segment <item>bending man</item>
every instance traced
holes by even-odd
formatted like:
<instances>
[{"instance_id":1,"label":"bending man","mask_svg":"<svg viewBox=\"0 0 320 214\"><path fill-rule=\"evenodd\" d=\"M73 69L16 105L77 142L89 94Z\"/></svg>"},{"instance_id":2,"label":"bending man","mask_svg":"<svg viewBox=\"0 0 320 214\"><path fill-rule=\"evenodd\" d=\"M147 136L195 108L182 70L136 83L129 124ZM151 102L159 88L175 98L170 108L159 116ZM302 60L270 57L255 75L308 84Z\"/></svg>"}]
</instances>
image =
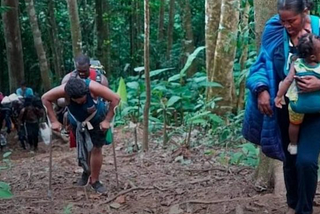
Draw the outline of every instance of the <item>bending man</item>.
<instances>
[{"instance_id":1,"label":"bending man","mask_svg":"<svg viewBox=\"0 0 320 214\"><path fill-rule=\"evenodd\" d=\"M61 128L61 124L56 117L52 105L57 99L62 98L66 99L69 112L68 116L71 124L76 134L79 164L83 167L84 170L81 178L78 182L79 185L84 186L89 182L94 190L99 193L105 194L107 190L99 180L99 176L102 164L102 147L105 143L105 132L110 126L110 122L114 115L114 109L118 104L120 100L119 96L106 87L96 82L89 79L83 80L76 78L70 78L66 83L52 89L43 95L42 98L43 105L47 108L47 113L52 125L52 129L59 132ZM110 103L108 112L106 113L105 103L100 98L102 98Z\"/></svg>"}]
</instances>

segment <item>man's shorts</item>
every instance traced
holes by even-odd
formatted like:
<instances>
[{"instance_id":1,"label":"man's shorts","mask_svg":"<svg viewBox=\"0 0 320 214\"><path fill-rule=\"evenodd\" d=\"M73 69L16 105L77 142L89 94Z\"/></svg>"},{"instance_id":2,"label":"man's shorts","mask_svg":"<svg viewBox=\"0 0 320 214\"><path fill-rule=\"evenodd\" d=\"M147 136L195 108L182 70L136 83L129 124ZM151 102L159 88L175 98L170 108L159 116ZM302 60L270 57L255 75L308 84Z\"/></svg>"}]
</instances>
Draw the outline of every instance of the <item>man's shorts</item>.
<instances>
[{"instance_id":1,"label":"man's shorts","mask_svg":"<svg viewBox=\"0 0 320 214\"><path fill-rule=\"evenodd\" d=\"M302 123L304 118L304 114L294 112L290 106L291 105L288 105L289 117L290 123L297 125L303 124Z\"/></svg>"},{"instance_id":2,"label":"man's shorts","mask_svg":"<svg viewBox=\"0 0 320 214\"><path fill-rule=\"evenodd\" d=\"M101 126L93 126L95 127L91 130L88 130L90 135L93 146L97 148L101 148L102 146L106 144L106 132L101 130L100 127ZM74 135L75 137L76 135L76 128L72 126L72 131Z\"/></svg>"}]
</instances>

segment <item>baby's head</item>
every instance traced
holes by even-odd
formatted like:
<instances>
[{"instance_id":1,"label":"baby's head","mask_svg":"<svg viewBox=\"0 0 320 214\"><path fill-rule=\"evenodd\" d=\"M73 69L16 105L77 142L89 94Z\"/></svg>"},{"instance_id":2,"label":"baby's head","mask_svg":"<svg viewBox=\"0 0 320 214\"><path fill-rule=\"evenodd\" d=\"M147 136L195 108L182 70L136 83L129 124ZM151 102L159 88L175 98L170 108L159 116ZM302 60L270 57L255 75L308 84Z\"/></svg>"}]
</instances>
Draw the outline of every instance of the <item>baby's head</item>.
<instances>
[{"instance_id":1,"label":"baby's head","mask_svg":"<svg viewBox=\"0 0 320 214\"><path fill-rule=\"evenodd\" d=\"M309 33L300 37L297 45L298 53L299 58L302 58L306 60L306 62L311 63L319 63L320 61L320 38L317 36L311 33Z\"/></svg>"}]
</instances>

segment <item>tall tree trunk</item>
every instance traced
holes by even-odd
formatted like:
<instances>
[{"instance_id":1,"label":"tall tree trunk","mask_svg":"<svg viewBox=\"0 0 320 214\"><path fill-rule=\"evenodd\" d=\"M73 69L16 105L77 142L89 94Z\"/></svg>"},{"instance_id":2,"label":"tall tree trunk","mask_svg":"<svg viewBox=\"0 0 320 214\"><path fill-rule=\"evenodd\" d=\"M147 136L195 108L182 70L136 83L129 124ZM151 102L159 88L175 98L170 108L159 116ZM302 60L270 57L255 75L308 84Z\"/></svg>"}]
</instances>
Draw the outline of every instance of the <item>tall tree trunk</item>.
<instances>
[{"instance_id":1,"label":"tall tree trunk","mask_svg":"<svg viewBox=\"0 0 320 214\"><path fill-rule=\"evenodd\" d=\"M274 193L278 195L284 194L285 192L284 176L283 175L282 165L279 161L271 159L267 157L260 152L260 161L258 166L255 172L255 181L257 185L266 185L266 187L271 187L274 183ZM255 18L255 25L256 41L257 49L259 49L261 42L261 36L266 22L270 18L277 13L277 9L276 5L278 0L254 0Z\"/></svg>"},{"instance_id":2,"label":"tall tree trunk","mask_svg":"<svg viewBox=\"0 0 320 214\"><path fill-rule=\"evenodd\" d=\"M239 19L239 0L222 0L220 23L219 25L223 27L218 34L214 58L214 65L213 69L208 71L208 77L209 81L218 82L224 87L222 88L213 88L209 91L208 98L210 99L213 97L222 97L222 99L218 104L217 113L222 115L235 109L235 88L233 74L233 70L236 47L237 30Z\"/></svg>"},{"instance_id":3,"label":"tall tree trunk","mask_svg":"<svg viewBox=\"0 0 320 214\"><path fill-rule=\"evenodd\" d=\"M245 33L249 31L248 27L250 3L246 0L244 9L242 11L241 29L242 35L247 35L247 33ZM241 74L246 68L246 64L248 52L248 39L241 36L242 40L242 45L240 48L242 53L239 62L240 60L240 68ZM245 86L246 79L246 75L244 74L242 75L244 76L240 83L239 88L239 93L237 101L237 111L240 112L244 107Z\"/></svg>"},{"instance_id":4,"label":"tall tree trunk","mask_svg":"<svg viewBox=\"0 0 320 214\"><path fill-rule=\"evenodd\" d=\"M145 29L144 50L144 60L145 74L146 94L146 100L144 108L143 127L144 127L143 132L143 150L146 151L148 150L148 136L149 116L149 112L151 96L150 82L150 78L149 53L149 43L150 23L149 4L149 0L144 0L144 25Z\"/></svg>"},{"instance_id":5,"label":"tall tree trunk","mask_svg":"<svg viewBox=\"0 0 320 214\"><path fill-rule=\"evenodd\" d=\"M82 51L82 40L80 24L79 17L77 0L67 0L69 15L70 24L72 40L72 44L73 54L74 58L79 55Z\"/></svg>"},{"instance_id":6,"label":"tall tree trunk","mask_svg":"<svg viewBox=\"0 0 320 214\"><path fill-rule=\"evenodd\" d=\"M141 5L142 0L135 0L135 13L136 19L135 17L136 23L135 27L136 39L136 52L138 53L136 57L136 62L137 64L141 64L144 63L144 59L142 59L142 54L138 54L141 53L142 53L143 47L143 43L139 38L138 40L138 35L142 35L144 32L144 21L143 14L139 11L143 11L142 9L143 5Z\"/></svg>"},{"instance_id":7,"label":"tall tree trunk","mask_svg":"<svg viewBox=\"0 0 320 214\"><path fill-rule=\"evenodd\" d=\"M175 6L175 0L170 0L169 11L169 19L167 35L167 44L166 59L169 60L170 60L171 56L171 52L173 41L173 36L174 24Z\"/></svg>"},{"instance_id":8,"label":"tall tree trunk","mask_svg":"<svg viewBox=\"0 0 320 214\"><path fill-rule=\"evenodd\" d=\"M181 67L183 67L187 60L189 56L194 50L195 49L194 44L194 38L192 26L192 18L190 6L190 0L179 0L180 5L182 9L182 23L184 30L183 49L184 49L182 58L181 63ZM191 77L196 71L196 66L197 62L196 58L192 63L192 65L188 68L187 73L187 77Z\"/></svg>"},{"instance_id":9,"label":"tall tree trunk","mask_svg":"<svg viewBox=\"0 0 320 214\"><path fill-rule=\"evenodd\" d=\"M206 69L209 76L209 73L213 73L214 61L214 56L216 44L216 41L218 33L218 29L220 20L221 8L221 1L223 0L206 0L205 5L206 16L205 21L206 26L205 27L206 52ZM212 88L207 88L207 96L212 93Z\"/></svg>"},{"instance_id":10,"label":"tall tree trunk","mask_svg":"<svg viewBox=\"0 0 320 214\"><path fill-rule=\"evenodd\" d=\"M165 4L165 0L160 0L159 18L158 27L158 41L162 41L163 40L164 30L164 18Z\"/></svg>"},{"instance_id":11,"label":"tall tree trunk","mask_svg":"<svg viewBox=\"0 0 320 214\"><path fill-rule=\"evenodd\" d=\"M137 17L136 13L138 13L136 8L136 0L131 0L130 2L131 8L134 8L130 11L129 18L129 26L130 44L130 49L131 67L133 68L137 67L136 57L137 51ZM133 69L132 70L133 72ZM133 73L132 74L133 76Z\"/></svg>"},{"instance_id":12,"label":"tall tree trunk","mask_svg":"<svg viewBox=\"0 0 320 214\"><path fill-rule=\"evenodd\" d=\"M96 53L96 57L100 60L105 69L107 77L110 77L111 73L110 72L110 42L109 27L110 13L108 9L108 0L95 0L96 18L97 43Z\"/></svg>"},{"instance_id":13,"label":"tall tree trunk","mask_svg":"<svg viewBox=\"0 0 320 214\"><path fill-rule=\"evenodd\" d=\"M1 5L4 6L10 7L10 9L2 14L3 25L4 29L4 34L6 45L7 60L9 80L10 92L15 92L16 88L19 86L21 81L24 80L24 69L23 56L20 27L18 13L19 7L18 0L2 0Z\"/></svg>"},{"instance_id":14,"label":"tall tree trunk","mask_svg":"<svg viewBox=\"0 0 320 214\"><path fill-rule=\"evenodd\" d=\"M54 13L55 9L54 4L54 0L49 0L48 3L48 12L49 30L50 40L51 40L50 44L52 52L53 59L52 59L54 67L55 74L58 81L61 82L61 78L65 75L65 70L62 57L63 56L62 51L61 44L58 37L58 29Z\"/></svg>"},{"instance_id":15,"label":"tall tree trunk","mask_svg":"<svg viewBox=\"0 0 320 214\"><path fill-rule=\"evenodd\" d=\"M41 76L42 81L44 90L47 91L51 89L51 79L49 73L49 69L47 61L46 54L44 49L40 31L39 29L38 22L35 9L33 0L25 0L27 6L27 10L31 27L33 35L34 43L38 57Z\"/></svg>"},{"instance_id":16,"label":"tall tree trunk","mask_svg":"<svg viewBox=\"0 0 320 214\"><path fill-rule=\"evenodd\" d=\"M268 20L270 18L274 15L277 14L277 1L275 0L255 0L254 3L255 17L254 15L255 23L255 28L256 40L257 48L261 47L260 46L261 41L261 37L265 24Z\"/></svg>"}]
</instances>

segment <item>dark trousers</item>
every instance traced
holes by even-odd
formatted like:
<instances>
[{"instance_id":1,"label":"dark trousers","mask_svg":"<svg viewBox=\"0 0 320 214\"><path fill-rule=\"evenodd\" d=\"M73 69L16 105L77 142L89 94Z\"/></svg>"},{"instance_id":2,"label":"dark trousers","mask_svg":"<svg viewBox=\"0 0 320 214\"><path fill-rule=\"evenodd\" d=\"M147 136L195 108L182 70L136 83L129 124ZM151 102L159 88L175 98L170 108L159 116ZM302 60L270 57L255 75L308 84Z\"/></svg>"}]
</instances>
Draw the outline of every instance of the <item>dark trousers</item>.
<instances>
[{"instance_id":1,"label":"dark trousers","mask_svg":"<svg viewBox=\"0 0 320 214\"><path fill-rule=\"evenodd\" d=\"M320 150L320 114L307 114L304 119L303 123L300 130L298 145L298 155L290 155L287 151L287 147L289 143L288 126L289 124L287 107L285 105L283 109L278 111L278 118L281 125L280 127L282 134L283 146L286 158L283 165L285 182L287 193L286 194L288 206L296 210L296 214L311 214L313 209L313 202L316 191L318 175L317 176L318 164L318 158Z\"/></svg>"},{"instance_id":2,"label":"dark trousers","mask_svg":"<svg viewBox=\"0 0 320 214\"><path fill-rule=\"evenodd\" d=\"M39 124L37 123L32 123L26 122L25 125L26 126L27 136L28 142L33 149L37 150L38 144L38 138L39 128Z\"/></svg>"}]
</instances>

